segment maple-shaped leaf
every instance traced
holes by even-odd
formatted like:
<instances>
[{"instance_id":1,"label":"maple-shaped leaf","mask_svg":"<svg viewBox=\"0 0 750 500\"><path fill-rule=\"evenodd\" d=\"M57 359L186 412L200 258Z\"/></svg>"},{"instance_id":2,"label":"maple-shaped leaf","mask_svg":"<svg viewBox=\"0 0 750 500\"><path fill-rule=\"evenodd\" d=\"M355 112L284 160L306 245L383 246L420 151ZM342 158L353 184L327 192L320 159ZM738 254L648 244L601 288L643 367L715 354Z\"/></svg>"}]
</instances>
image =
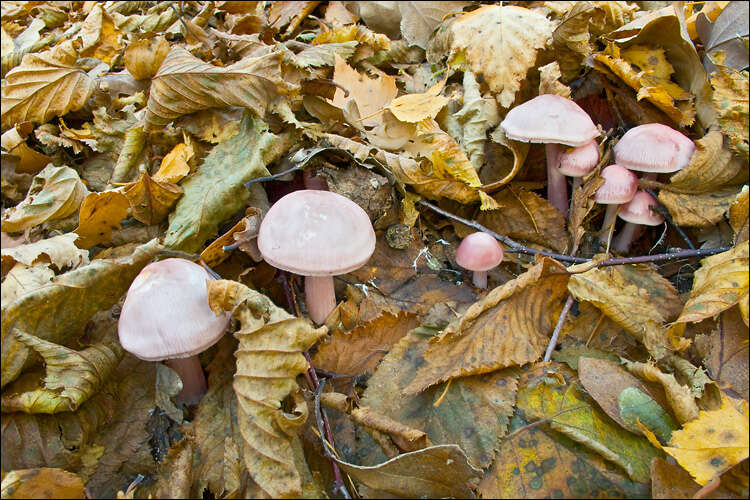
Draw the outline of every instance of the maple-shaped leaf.
<instances>
[{"instance_id":1,"label":"maple-shaped leaf","mask_svg":"<svg viewBox=\"0 0 750 500\"><path fill-rule=\"evenodd\" d=\"M548 343L548 339L567 293L566 286L569 276L564 266L549 258L544 257L517 278L498 287L474 304L460 317L453 322L438 336L432 339L424 357L424 363L404 392L408 394L415 394L437 383L458 377L485 373L509 366L520 365L537 360L542 354Z\"/></svg>"},{"instance_id":2,"label":"maple-shaped leaf","mask_svg":"<svg viewBox=\"0 0 750 500\"><path fill-rule=\"evenodd\" d=\"M53 118L82 108L94 90L95 83L84 70L76 66L76 61L79 57L76 44L69 40L48 51L37 54L28 54L21 65L10 71L6 76L6 84L2 89L2 130L7 129L21 122L45 123Z\"/></svg>"},{"instance_id":3,"label":"maple-shaped leaf","mask_svg":"<svg viewBox=\"0 0 750 500\"><path fill-rule=\"evenodd\" d=\"M256 58L248 57L224 68L211 65L195 57L182 47L173 47L152 80L145 118L147 131L162 126L183 115L214 107L240 106L248 108L257 116L263 116L267 107L281 95L287 92L285 84L281 81L280 68L280 52L272 52Z\"/></svg>"},{"instance_id":4,"label":"maple-shaped leaf","mask_svg":"<svg viewBox=\"0 0 750 500\"><path fill-rule=\"evenodd\" d=\"M507 108L512 104L529 68L534 65L538 49L544 48L551 39L552 33L552 26L549 20L538 12L516 6L506 6L488 5L462 15L446 28L442 36L435 36L428 49L428 60L434 61L447 52L449 62L465 59L466 63L476 75L482 75L492 92L497 94L497 99L502 107Z\"/></svg>"},{"instance_id":5,"label":"maple-shaped leaf","mask_svg":"<svg viewBox=\"0 0 750 500\"><path fill-rule=\"evenodd\" d=\"M233 316L241 322L240 331L234 334L240 341L236 352L237 368L233 385L238 399L238 422L243 439L242 455L248 471L255 481L272 496L300 496L303 490L300 473L294 460L293 437L297 429L304 421L304 417L284 412L281 406L282 400L299 390L295 378L306 370L308 366L303 353L326 333L326 327L315 329L308 320L296 318L274 305L267 297L236 282L222 280L207 283L210 306L214 311L233 310Z\"/></svg>"}]
</instances>

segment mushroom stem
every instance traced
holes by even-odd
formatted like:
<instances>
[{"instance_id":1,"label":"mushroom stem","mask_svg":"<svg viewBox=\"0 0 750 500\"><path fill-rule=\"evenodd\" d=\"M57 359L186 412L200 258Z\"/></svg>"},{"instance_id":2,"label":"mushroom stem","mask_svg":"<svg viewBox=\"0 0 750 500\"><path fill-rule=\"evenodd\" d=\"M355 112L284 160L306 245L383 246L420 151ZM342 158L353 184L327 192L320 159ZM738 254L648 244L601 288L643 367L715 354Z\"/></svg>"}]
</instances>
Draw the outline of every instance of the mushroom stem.
<instances>
[{"instance_id":1,"label":"mushroom stem","mask_svg":"<svg viewBox=\"0 0 750 500\"><path fill-rule=\"evenodd\" d=\"M481 289L487 289L487 284L488 272L486 271L473 271L473 282L474 286Z\"/></svg>"},{"instance_id":2,"label":"mushroom stem","mask_svg":"<svg viewBox=\"0 0 750 500\"><path fill-rule=\"evenodd\" d=\"M546 143L545 148L547 163L548 184L547 189L547 200L562 213L564 217L567 217L568 207L566 178L558 169L559 157L562 151L560 144Z\"/></svg>"},{"instance_id":3,"label":"mushroom stem","mask_svg":"<svg viewBox=\"0 0 750 500\"><path fill-rule=\"evenodd\" d=\"M617 214L617 210L620 204L608 204L605 214L604 220L601 227L600 234L606 234L609 230L611 225L615 223L616 218Z\"/></svg>"},{"instance_id":4,"label":"mushroom stem","mask_svg":"<svg viewBox=\"0 0 750 500\"><path fill-rule=\"evenodd\" d=\"M333 310L336 305L336 301L333 280L332 276L305 276L305 292L308 314L315 324L322 324Z\"/></svg>"},{"instance_id":5,"label":"mushroom stem","mask_svg":"<svg viewBox=\"0 0 750 500\"><path fill-rule=\"evenodd\" d=\"M640 233L644 225L627 222L613 242L613 248L619 252L627 252L629 249L631 244L637 233Z\"/></svg>"},{"instance_id":6,"label":"mushroom stem","mask_svg":"<svg viewBox=\"0 0 750 500\"><path fill-rule=\"evenodd\" d=\"M207 390L207 385L204 373L198 357L199 356L195 355L184 358L170 359L165 361L166 365L177 373L180 377L182 381L183 387L181 391L177 396L177 401L188 406L194 405L198 403Z\"/></svg>"}]
</instances>

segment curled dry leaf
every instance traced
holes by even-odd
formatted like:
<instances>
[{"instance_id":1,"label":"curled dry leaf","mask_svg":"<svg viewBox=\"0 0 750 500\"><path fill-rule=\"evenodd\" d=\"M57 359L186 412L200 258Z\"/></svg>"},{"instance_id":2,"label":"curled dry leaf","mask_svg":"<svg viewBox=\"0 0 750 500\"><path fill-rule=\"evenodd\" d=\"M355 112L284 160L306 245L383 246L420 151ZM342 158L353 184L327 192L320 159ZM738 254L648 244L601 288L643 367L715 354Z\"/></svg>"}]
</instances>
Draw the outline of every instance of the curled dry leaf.
<instances>
[{"instance_id":1,"label":"curled dry leaf","mask_svg":"<svg viewBox=\"0 0 750 500\"><path fill-rule=\"evenodd\" d=\"M307 363L302 353L327 333L325 327L315 329L308 320L295 318L276 306L266 297L236 282L222 280L207 283L210 306L215 312L232 309L234 317L240 321L242 329L234 335L239 339L237 355L237 370L233 385L239 402L238 415L240 430L243 437L243 456L248 472L261 487L272 496L299 496L302 492L301 476L293 459L293 436L296 429L304 422L304 418L286 413L281 409L281 401L299 389L294 378L307 369Z\"/></svg>"},{"instance_id":2,"label":"curled dry leaf","mask_svg":"<svg viewBox=\"0 0 750 500\"><path fill-rule=\"evenodd\" d=\"M713 89L712 100L718 116L717 120L723 133L728 137L731 149L736 152L746 160L748 159L748 135L750 131L748 125L748 117L750 113L750 106L748 100L749 89L747 72L742 73L732 68L719 65L716 72L712 73L711 82Z\"/></svg>"},{"instance_id":3,"label":"curled dry leaf","mask_svg":"<svg viewBox=\"0 0 750 500\"><path fill-rule=\"evenodd\" d=\"M87 249L102 243L106 244L111 242L113 232L120 229L122 220L126 218L130 205L128 198L119 190L88 193L81 205L79 213L79 224L75 231L79 235L78 246Z\"/></svg>"},{"instance_id":4,"label":"curled dry leaf","mask_svg":"<svg viewBox=\"0 0 750 500\"><path fill-rule=\"evenodd\" d=\"M745 185L733 202L729 209L729 222L735 234L735 245L738 245L748 240L749 236L749 219L748 221L749 209L750 190Z\"/></svg>"},{"instance_id":5,"label":"curled dry leaf","mask_svg":"<svg viewBox=\"0 0 750 500\"><path fill-rule=\"evenodd\" d=\"M41 263L29 266L19 263L10 269L8 273L4 277L0 296L3 303L10 303L19 297L51 282L56 274L50 268L48 264Z\"/></svg>"},{"instance_id":6,"label":"curled dry leaf","mask_svg":"<svg viewBox=\"0 0 750 500\"><path fill-rule=\"evenodd\" d=\"M670 183L665 189L675 188L681 192L698 193L705 193L710 192L726 184L736 176L744 167L741 162L733 159L732 154L729 150L723 147L724 139L723 134L714 128L709 133L695 142L696 149L687 166L673 175L670 179Z\"/></svg>"},{"instance_id":7,"label":"curled dry leaf","mask_svg":"<svg viewBox=\"0 0 750 500\"><path fill-rule=\"evenodd\" d=\"M122 49L121 41L122 35L120 31L115 25L113 19L101 4L96 4L91 10L81 26L78 36L82 42L80 57L94 57L105 63L109 64L112 60Z\"/></svg>"},{"instance_id":8,"label":"curled dry leaf","mask_svg":"<svg viewBox=\"0 0 750 500\"><path fill-rule=\"evenodd\" d=\"M125 66L129 73L137 80L148 79L154 76L158 72L159 68L170 50L170 46L165 37L158 36L153 38L136 40L129 44L124 53L124 60Z\"/></svg>"},{"instance_id":9,"label":"curled dry leaf","mask_svg":"<svg viewBox=\"0 0 750 500\"><path fill-rule=\"evenodd\" d=\"M126 185L122 188L122 193L128 200L133 218L147 225L153 225L162 221L171 211L172 207L182 195L183 191L181 187L169 181L158 181L150 177L144 170L137 181Z\"/></svg>"},{"instance_id":10,"label":"curled dry leaf","mask_svg":"<svg viewBox=\"0 0 750 500\"><path fill-rule=\"evenodd\" d=\"M56 468L39 468L31 469L14 470L3 476L1 489L3 498L17 499L30 498L86 498L83 482L79 476L70 472Z\"/></svg>"},{"instance_id":11,"label":"curled dry leaf","mask_svg":"<svg viewBox=\"0 0 750 500\"><path fill-rule=\"evenodd\" d=\"M397 89L394 77L379 73L376 78L370 78L366 75L360 73L351 67L340 57L336 56L334 70L333 81L342 87L336 89L332 102L334 106L343 109L349 100L353 100L357 105L361 117L361 124L366 127L375 126L382 120L376 114L380 112L397 96ZM349 92L347 97L342 88Z\"/></svg>"},{"instance_id":12,"label":"curled dry leaf","mask_svg":"<svg viewBox=\"0 0 750 500\"><path fill-rule=\"evenodd\" d=\"M51 164L35 176L25 199L15 206L4 212L1 223L2 230L6 232L21 231L50 220L63 219L78 210L88 192L75 170L66 166L57 167Z\"/></svg>"},{"instance_id":13,"label":"curled dry leaf","mask_svg":"<svg viewBox=\"0 0 750 500\"><path fill-rule=\"evenodd\" d=\"M80 334L91 316L97 311L111 307L127 289L139 271L157 255L163 247L155 240L137 247L128 257L95 260L88 265L64 274L56 278L48 285L25 294L9 304L3 304L2 315L2 381L3 387L17 378L30 356L29 349L15 339L13 333L15 329L51 342L62 344Z\"/></svg>"},{"instance_id":14,"label":"curled dry leaf","mask_svg":"<svg viewBox=\"0 0 750 500\"><path fill-rule=\"evenodd\" d=\"M676 322L697 322L715 315L731 307L744 299L748 294L748 241L745 242L730 250L701 260L701 267L695 274L693 285L690 296Z\"/></svg>"},{"instance_id":15,"label":"curled dry leaf","mask_svg":"<svg viewBox=\"0 0 750 500\"><path fill-rule=\"evenodd\" d=\"M471 306L463 315L453 322L437 337L431 339L430 345L424 355L424 362L414 379L403 391L408 394L415 394L437 383L458 377L485 373L509 366L520 365L539 359L548 343L548 339L566 296L566 286L569 276L564 266L549 258L544 257L517 278L493 290L486 296Z\"/></svg>"},{"instance_id":16,"label":"curled dry leaf","mask_svg":"<svg viewBox=\"0 0 750 500\"><path fill-rule=\"evenodd\" d=\"M686 194L673 192L663 189L659 192L658 200L666 206L675 224L685 227L699 227L703 228L714 226L720 222L736 197L741 190L741 186L729 186L716 189L711 192L699 194Z\"/></svg>"},{"instance_id":17,"label":"curled dry leaf","mask_svg":"<svg viewBox=\"0 0 750 500\"><path fill-rule=\"evenodd\" d=\"M484 165L484 151L487 138L486 131L499 123L499 116L497 110L497 105L494 99L486 99L481 96L479 84L474 74L468 68L464 73L463 81L464 91L462 107L455 116L462 127L460 143L466 154L477 171Z\"/></svg>"},{"instance_id":18,"label":"curled dry leaf","mask_svg":"<svg viewBox=\"0 0 750 500\"><path fill-rule=\"evenodd\" d=\"M507 108L512 104L528 69L532 67L536 59L537 51L545 47L552 37L552 26L549 20L539 13L519 6L508 6L488 5L462 15L446 28L440 36L434 38L428 49L428 60L434 61L447 54L450 63L464 60L474 73L482 76L502 107Z\"/></svg>"},{"instance_id":19,"label":"curled dry leaf","mask_svg":"<svg viewBox=\"0 0 750 500\"><path fill-rule=\"evenodd\" d=\"M434 30L438 27L445 17L451 14L460 14L462 10L470 2L458 1L424 2L404 1L406 2L397 2L401 15L400 25L401 35L408 43L426 49Z\"/></svg>"},{"instance_id":20,"label":"curled dry leaf","mask_svg":"<svg viewBox=\"0 0 750 500\"><path fill-rule=\"evenodd\" d=\"M28 413L44 413L51 414L69 411L76 411L80 405L96 393L119 363L124 351L118 342L106 342L88 347L80 352L16 330L15 335L17 340L40 355L45 363L46 374L41 379L34 371L23 375L4 390L2 398L2 408L3 412L22 411Z\"/></svg>"},{"instance_id":21,"label":"curled dry leaf","mask_svg":"<svg viewBox=\"0 0 750 500\"><path fill-rule=\"evenodd\" d=\"M9 269L17 263L21 263L26 266L47 262L60 270L67 268L75 268L89 263L88 252L77 247L75 243L78 236L72 233L67 233L35 242L8 248L4 243L2 250L2 274L5 275Z\"/></svg>"},{"instance_id":22,"label":"curled dry leaf","mask_svg":"<svg viewBox=\"0 0 750 500\"><path fill-rule=\"evenodd\" d=\"M684 423L690 421L698 416L698 407L694 397L689 387L682 385L678 382L673 374L665 373L651 362L647 363L633 362L625 361L625 367L632 373L646 380L660 383L664 388L667 400L669 403L675 416L680 423Z\"/></svg>"},{"instance_id":23,"label":"curled dry leaf","mask_svg":"<svg viewBox=\"0 0 750 500\"><path fill-rule=\"evenodd\" d=\"M461 448L453 444L433 446L416 451L402 454L378 465L372 466L360 466L337 460L340 467L356 480L369 488L371 498L379 498L385 495L406 498L432 497L437 498L451 497L460 498L475 498L469 484L481 476L481 471L472 466Z\"/></svg>"},{"instance_id":24,"label":"curled dry leaf","mask_svg":"<svg viewBox=\"0 0 750 500\"><path fill-rule=\"evenodd\" d=\"M72 41L66 41L49 51L38 54L28 54L21 65L15 68L6 75L7 84L2 88L2 129L7 129L21 122L45 123L53 118L82 108L94 90L94 81L80 68L75 63L79 56L76 44Z\"/></svg>"}]
</instances>

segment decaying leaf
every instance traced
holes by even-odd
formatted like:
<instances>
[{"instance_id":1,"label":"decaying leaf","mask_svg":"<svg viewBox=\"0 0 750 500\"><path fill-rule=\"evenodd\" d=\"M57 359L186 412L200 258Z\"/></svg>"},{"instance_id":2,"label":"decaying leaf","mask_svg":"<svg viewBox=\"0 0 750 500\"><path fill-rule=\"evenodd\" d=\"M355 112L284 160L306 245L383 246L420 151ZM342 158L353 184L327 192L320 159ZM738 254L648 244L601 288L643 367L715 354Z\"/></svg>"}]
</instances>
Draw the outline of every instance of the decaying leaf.
<instances>
[{"instance_id":1,"label":"decaying leaf","mask_svg":"<svg viewBox=\"0 0 750 500\"><path fill-rule=\"evenodd\" d=\"M1 489L3 498L16 498L20 499L27 498L86 498L83 482L79 476L61 469L53 468L39 468L33 469L13 470L3 477Z\"/></svg>"},{"instance_id":2,"label":"decaying leaf","mask_svg":"<svg viewBox=\"0 0 750 500\"><path fill-rule=\"evenodd\" d=\"M408 394L415 394L437 383L457 377L480 374L537 360L545 349L557 316L566 296L565 286L569 276L563 266L554 260L545 257L527 271L515 279L493 290L486 296L474 304L459 318L452 323L437 337L432 339L424 357L424 363L418 371L416 376L404 390Z\"/></svg>"},{"instance_id":3,"label":"decaying leaf","mask_svg":"<svg viewBox=\"0 0 750 500\"><path fill-rule=\"evenodd\" d=\"M102 4L98 4L93 7L84 21L78 34L81 41L80 57L94 57L108 64L122 49L121 40L122 34L116 27L109 13L104 9Z\"/></svg>"},{"instance_id":4,"label":"decaying leaf","mask_svg":"<svg viewBox=\"0 0 750 500\"><path fill-rule=\"evenodd\" d=\"M649 381L658 382L664 387L667 399L677 420L681 423L689 422L698 416L698 407L694 396L689 387L682 385L678 382L673 374L663 372L651 362L647 363L633 362L626 362L625 365L630 372Z\"/></svg>"},{"instance_id":5,"label":"decaying leaf","mask_svg":"<svg viewBox=\"0 0 750 500\"><path fill-rule=\"evenodd\" d=\"M152 177L153 181L160 182L179 183L190 171L190 167L188 163L194 155L194 150L189 139L186 142L176 145L162 160L159 170Z\"/></svg>"},{"instance_id":6,"label":"decaying leaf","mask_svg":"<svg viewBox=\"0 0 750 500\"><path fill-rule=\"evenodd\" d=\"M158 36L153 38L136 40L129 44L124 53L124 58L125 66L128 71L136 80L147 79L153 77L158 71L160 66L169 52L170 48L169 44L163 36Z\"/></svg>"},{"instance_id":7,"label":"decaying leaf","mask_svg":"<svg viewBox=\"0 0 750 500\"><path fill-rule=\"evenodd\" d=\"M377 116L371 116L382 111L397 95L397 89L394 77L380 73L377 78L372 79L350 67L342 58L336 57L335 62L333 80L348 92L348 98L342 88L337 88L332 101L333 105L339 108L344 108L348 100L354 100L361 116L361 122L363 126L376 126L380 120Z\"/></svg>"},{"instance_id":8,"label":"decaying leaf","mask_svg":"<svg viewBox=\"0 0 750 500\"><path fill-rule=\"evenodd\" d=\"M2 255L2 271L3 277L17 262L29 267L38 263L48 263L54 266L59 270L78 267L89 263L88 252L82 250L76 246L77 235L70 233L59 235L33 243L24 244L8 248L3 242Z\"/></svg>"},{"instance_id":9,"label":"decaying leaf","mask_svg":"<svg viewBox=\"0 0 750 500\"><path fill-rule=\"evenodd\" d=\"M696 272L690 297L676 322L696 322L713 316L727 309L741 301L748 293L748 241L745 242L730 250L701 260L701 268Z\"/></svg>"},{"instance_id":10,"label":"decaying leaf","mask_svg":"<svg viewBox=\"0 0 750 500\"><path fill-rule=\"evenodd\" d=\"M748 157L748 135L750 131L747 124L750 111L750 107L748 103L748 77L747 72L743 73L729 67L718 65L717 72L712 74L711 83L713 89L712 98L718 117L718 121L722 131L729 139L730 147L747 161Z\"/></svg>"},{"instance_id":11,"label":"decaying leaf","mask_svg":"<svg viewBox=\"0 0 750 500\"><path fill-rule=\"evenodd\" d=\"M700 139L695 142L696 149L688 165L670 178L670 184L668 188L675 188L681 192L700 193L706 193L724 185L738 174L743 167L741 162L732 159L732 153L727 149L723 147L724 137L719 131L714 129Z\"/></svg>"},{"instance_id":12,"label":"decaying leaf","mask_svg":"<svg viewBox=\"0 0 750 500\"><path fill-rule=\"evenodd\" d=\"M131 204L120 190L108 190L108 191L88 193L80 206L79 217L79 224L75 231L79 236L78 244L83 248L90 248L98 244L111 242L112 233L120 229L122 220L126 218Z\"/></svg>"},{"instance_id":13,"label":"decaying leaf","mask_svg":"<svg viewBox=\"0 0 750 500\"><path fill-rule=\"evenodd\" d=\"M725 214L741 189L741 186L730 186L715 189L714 191L702 194L687 194L671 192L666 189L660 190L658 200L665 205L676 224L687 227L708 227L713 226L723 219Z\"/></svg>"},{"instance_id":14,"label":"decaying leaf","mask_svg":"<svg viewBox=\"0 0 750 500\"><path fill-rule=\"evenodd\" d=\"M307 363L302 353L327 332L325 328L314 329L309 321L295 318L276 306L266 297L236 282L222 280L208 283L209 302L214 311L231 310L241 324L241 330L235 334L239 340L237 355L237 370L233 384L239 402L238 415L240 430L243 437L242 455L249 473L262 488L273 496L299 496L302 492L301 476L293 459L294 432L305 420L306 414L290 414L281 409L282 400L298 390L295 377L307 369Z\"/></svg>"},{"instance_id":15,"label":"decaying leaf","mask_svg":"<svg viewBox=\"0 0 750 500\"><path fill-rule=\"evenodd\" d=\"M182 195L183 191L178 185L168 181L158 181L150 177L146 172L142 172L138 180L123 187L122 193L128 200L133 218L147 225L157 224L169 214L173 206Z\"/></svg>"},{"instance_id":16,"label":"decaying leaf","mask_svg":"<svg viewBox=\"0 0 750 500\"><path fill-rule=\"evenodd\" d=\"M460 14L464 6L468 5L468 2L458 1L430 2L420 2L408 1L397 3L401 14L400 27L402 36L410 45L414 45L426 49L429 40L434 31L447 15L452 14Z\"/></svg>"},{"instance_id":17,"label":"decaying leaf","mask_svg":"<svg viewBox=\"0 0 750 500\"><path fill-rule=\"evenodd\" d=\"M735 233L735 244L738 245L748 240L749 236L749 219L748 221L749 209L750 189L744 187L736 197L729 209L729 221Z\"/></svg>"},{"instance_id":18,"label":"decaying leaf","mask_svg":"<svg viewBox=\"0 0 750 500\"><path fill-rule=\"evenodd\" d=\"M748 371L749 364L748 351L749 346L747 325L744 321L739 308L731 308L720 315L718 328L705 335L697 336L696 341L696 346L712 379L718 382L729 383L734 390L743 398L748 399L749 392Z\"/></svg>"}]
</instances>

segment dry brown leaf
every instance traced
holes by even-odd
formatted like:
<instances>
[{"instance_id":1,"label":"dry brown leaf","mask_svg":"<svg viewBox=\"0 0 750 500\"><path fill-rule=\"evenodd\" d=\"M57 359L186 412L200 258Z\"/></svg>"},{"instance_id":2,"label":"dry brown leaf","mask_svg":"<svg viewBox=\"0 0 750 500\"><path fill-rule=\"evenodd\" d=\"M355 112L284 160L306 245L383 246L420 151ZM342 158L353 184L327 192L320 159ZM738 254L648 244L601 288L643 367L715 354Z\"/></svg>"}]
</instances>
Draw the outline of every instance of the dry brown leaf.
<instances>
[{"instance_id":1,"label":"dry brown leaf","mask_svg":"<svg viewBox=\"0 0 750 500\"><path fill-rule=\"evenodd\" d=\"M701 268L696 271L690 296L676 322L696 322L713 316L731 307L745 298L748 294L748 240L733 249L701 260Z\"/></svg>"},{"instance_id":2,"label":"dry brown leaf","mask_svg":"<svg viewBox=\"0 0 750 500\"><path fill-rule=\"evenodd\" d=\"M149 79L155 75L170 50L170 46L165 37L161 36L148 39L141 39L135 40L128 45L124 53L124 60L125 66L128 71L136 80Z\"/></svg>"},{"instance_id":3,"label":"dry brown leaf","mask_svg":"<svg viewBox=\"0 0 750 500\"><path fill-rule=\"evenodd\" d=\"M673 374L664 373L652 362L645 363L624 361L625 367L632 373L648 381L657 382L663 386L665 391L667 400L671 407L672 411L679 422L683 424L697 418L699 410L694 397L689 387L679 384Z\"/></svg>"},{"instance_id":4,"label":"dry brown leaf","mask_svg":"<svg viewBox=\"0 0 750 500\"><path fill-rule=\"evenodd\" d=\"M694 498L701 488L699 484L695 482L688 472L678 465L672 462L656 456L652 461L651 466L651 476L652 482L651 487L652 497L655 499L673 499L680 498L687 499ZM702 498L717 499L740 499L745 497L732 491L722 482L717 489L707 493Z\"/></svg>"},{"instance_id":5,"label":"dry brown leaf","mask_svg":"<svg viewBox=\"0 0 750 500\"><path fill-rule=\"evenodd\" d=\"M718 382L728 383L743 399L748 399L749 391L748 375L749 371L748 344L748 335L747 324L744 323L738 308L732 308L720 314L718 328L705 335L699 335L696 339L696 346L703 359L703 363L712 379Z\"/></svg>"},{"instance_id":6,"label":"dry brown leaf","mask_svg":"<svg viewBox=\"0 0 750 500\"><path fill-rule=\"evenodd\" d=\"M33 129L33 125L29 122L22 122L11 128L2 134L2 139L3 158L6 158L6 153L17 158L17 162L14 168L15 172L20 173L36 174L52 161L52 158L33 149L28 146L25 141Z\"/></svg>"},{"instance_id":7,"label":"dry brown leaf","mask_svg":"<svg viewBox=\"0 0 750 500\"><path fill-rule=\"evenodd\" d=\"M454 116L462 128L460 138L456 137L474 167L478 172L484 166L485 148L487 140L487 130L497 125L500 121L497 109L497 103L493 98L482 98L480 86L474 74L467 69L464 73L463 82L464 91L463 98L463 106Z\"/></svg>"},{"instance_id":8,"label":"dry brown leaf","mask_svg":"<svg viewBox=\"0 0 750 500\"><path fill-rule=\"evenodd\" d=\"M237 244L239 249L250 255L255 262L261 262L263 258L258 248L256 240L262 216L261 210L251 207L246 210L246 217L242 219L229 230L211 243L201 253L201 258L209 267L213 267L219 264L231 256L231 252L225 252L222 247Z\"/></svg>"},{"instance_id":9,"label":"dry brown leaf","mask_svg":"<svg viewBox=\"0 0 750 500\"><path fill-rule=\"evenodd\" d=\"M711 84L713 88L712 100L718 116L718 121L723 133L728 136L730 147L747 161L748 157L748 116L750 112L750 106L748 102L748 76L734 69L718 64L716 73L712 73Z\"/></svg>"},{"instance_id":10,"label":"dry brown leaf","mask_svg":"<svg viewBox=\"0 0 750 500\"><path fill-rule=\"evenodd\" d=\"M116 28L114 23L108 12L103 8L102 4L97 4L92 9L84 21L78 34L82 42L80 57L93 57L109 64L112 60L122 49L121 41L122 33Z\"/></svg>"},{"instance_id":11,"label":"dry brown leaf","mask_svg":"<svg viewBox=\"0 0 750 500\"><path fill-rule=\"evenodd\" d=\"M273 103L279 95L287 92L287 88L280 78L280 52L272 52L256 58L245 58L230 66L223 68L208 64L197 58L181 47L173 47L152 80L145 119L147 130L160 127L183 115L214 107L239 106L246 107L259 116L263 116L267 107Z\"/></svg>"},{"instance_id":12,"label":"dry brown leaf","mask_svg":"<svg viewBox=\"0 0 750 500\"><path fill-rule=\"evenodd\" d=\"M652 355L659 360L671 348L664 323L675 319L682 307L676 290L672 284L658 273L653 265L625 265L591 269L583 273L573 274L568 284L569 292L580 301L587 301L592 303L611 319L644 344Z\"/></svg>"},{"instance_id":13,"label":"dry brown leaf","mask_svg":"<svg viewBox=\"0 0 750 500\"><path fill-rule=\"evenodd\" d=\"M88 192L75 170L66 166L57 167L50 164L35 177L25 199L15 206L5 211L2 217L2 230L8 232L20 231L50 220L63 219L78 210Z\"/></svg>"},{"instance_id":14,"label":"dry brown leaf","mask_svg":"<svg viewBox=\"0 0 750 500\"><path fill-rule=\"evenodd\" d=\"M5 275L9 269L17 263L21 263L26 266L30 266L40 263L48 263L54 265L59 271L68 268L75 268L89 263L88 252L79 248L74 244L78 236L72 233L67 233L38 241L34 243L23 244L13 247L7 247L4 243L2 250L2 274Z\"/></svg>"},{"instance_id":15,"label":"dry brown leaf","mask_svg":"<svg viewBox=\"0 0 750 500\"><path fill-rule=\"evenodd\" d=\"M340 57L336 55L333 78L334 81L349 92L347 97L342 89L337 87L331 104L341 109L345 108L348 100L352 100L356 103L361 117L361 124L366 127L377 126L382 119L376 114L382 111L397 95L397 89L394 77L384 74L380 74L374 79L353 69Z\"/></svg>"},{"instance_id":16,"label":"dry brown leaf","mask_svg":"<svg viewBox=\"0 0 750 500\"><path fill-rule=\"evenodd\" d=\"M440 336L432 339L424 358L425 362L414 379L404 391L408 394L415 394L437 383L458 377L485 373L509 366L519 365L537 360L548 344L548 339L567 293L566 286L569 276L564 266L551 259L545 257L517 278L495 289L468 309L465 314L450 324Z\"/></svg>"},{"instance_id":17,"label":"dry brown leaf","mask_svg":"<svg viewBox=\"0 0 750 500\"><path fill-rule=\"evenodd\" d=\"M148 226L159 223L170 213L173 206L182 195L183 191L181 187L168 181L157 181L150 177L147 172L143 171L138 180L123 187L122 193L129 200L132 217Z\"/></svg>"},{"instance_id":18,"label":"dry brown leaf","mask_svg":"<svg viewBox=\"0 0 750 500\"><path fill-rule=\"evenodd\" d=\"M412 45L426 49L429 40L433 32L448 14L460 14L462 10L470 2L458 1L424 2L405 1L397 3L401 14L400 27L402 38Z\"/></svg>"},{"instance_id":19,"label":"dry brown leaf","mask_svg":"<svg viewBox=\"0 0 750 500\"><path fill-rule=\"evenodd\" d=\"M10 303L23 295L50 283L56 274L51 270L48 264L41 263L30 266L19 263L10 269L8 273L4 277L0 296L3 303Z\"/></svg>"},{"instance_id":20,"label":"dry brown leaf","mask_svg":"<svg viewBox=\"0 0 750 500\"><path fill-rule=\"evenodd\" d=\"M79 225L74 231L79 235L78 246L88 249L98 244L111 242L113 232L119 230L122 220L126 218L130 207L130 203L120 190L111 190L98 193L94 192L88 194L81 205L79 213Z\"/></svg>"},{"instance_id":21,"label":"dry brown leaf","mask_svg":"<svg viewBox=\"0 0 750 500\"><path fill-rule=\"evenodd\" d=\"M593 51L590 40L589 26L593 17L599 9L591 2L576 2L570 10L566 12L552 34L552 44L564 81L569 81L579 76L581 66L585 58L591 55Z\"/></svg>"},{"instance_id":22,"label":"dry brown leaf","mask_svg":"<svg viewBox=\"0 0 750 500\"><path fill-rule=\"evenodd\" d=\"M272 496L300 496L303 490L302 475L294 458L294 435L296 430L306 420L306 413L299 413L300 406L292 413L283 412L281 403L286 397L299 390L295 378L307 369L307 363L302 353L327 332L325 327L315 329L308 320L295 318L273 304L267 297L236 282L222 280L207 283L210 305L214 311L231 310L241 324L241 330L235 334L239 341L237 352L237 370L233 385L239 401L238 416L240 430L243 437L243 458L248 471L258 485Z\"/></svg>"},{"instance_id":23,"label":"dry brown leaf","mask_svg":"<svg viewBox=\"0 0 750 500\"><path fill-rule=\"evenodd\" d=\"M6 76L6 84L2 90L2 126L4 130L24 121L30 121L34 123L45 123L53 118L82 108L94 90L94 81L81 69L75 65L79 55L74 41L66 41L49 51L38 54L28 54L21 65L10 71Z\"/></svg>"},{"instance_id":24,"label":"dry brown leaf","mask_svg":"<svg viewBox=\"0 0 750 500\"><path fill-rule=\"evenodd\" d=\"M667 207L674 223L680 226L695 227L711 227L721 221L738 194L741 190L741 186L729 186L715 189L711 192L699 194L687 194L671 192L664 188L659 193L658 200Z\"/></svg>"},{"instance_id":25,"label":"dry brown leaf","mask_svg":"<svg viewBox=\"0 0 750 500\"><path fill-rule=\"evenodd\" d=\"M723 147L724 137L718 130L713 129L701 139L695 141L696 149L688 165L683 169L674 174L670 179L670 184L666 189L673 187L683 192L698 193L707 193L725 184L736 176L743 167L740 161L733 160L731 152Z\"/></svg>"},{"instance_id":26,"label":"dry brown leaf","mask_svg":"<svg viewBox=\"0 0 750 500\"><path fill-rule=\"evenodd\" d=\"M83 482L79 476L61 469L53 468L40 468L34 469L13 470L4 475L0 488L3 498L19 499L28 498L86 498Z\"/></svg>"},{"instance_id":27,"label":"dry brown leaf","mask_svg":"<svg viewBox=\"0 0 750 500\"><path fill-rule=\"evenodd\" d=\"M454 64L464 59L475 74L482 75L502 107L507 108L512 104L528 69L534 65L538 49L543 49L552 38L552 25L545 17L537 12L519 6L509 6L487 5L463 15L453 22L446 30L447 40L439 40L435 37L428 51L428 60L433 61L442 55L438 51L444 47L449 49L448 59Z\"/></svg>"},{"instance_id":28,"label":"dry brown leaf","mask_svg":"<svg viewBox=\"0 0 750 500\"><path fill-rule=\"evenodd\" d=\"M749 199L750 189L744 186L733 202L729 209L729 221L735 234L735 246L749 239L749 223L748 219L749 209Z\"/></svg>"},{"instance_id":29,"label":"dry brown leaf","mask_svg":"<svg viewBox=\"0 0 750 500\"><path fill-rule=\"evenodd\" d=\"M562 75L557 61L554 61L538 68L540 75L540 79L539 94L551 94L558 95L570 99L571 93L570 88L559 81Z\"/></svg>"}]
</instances>

